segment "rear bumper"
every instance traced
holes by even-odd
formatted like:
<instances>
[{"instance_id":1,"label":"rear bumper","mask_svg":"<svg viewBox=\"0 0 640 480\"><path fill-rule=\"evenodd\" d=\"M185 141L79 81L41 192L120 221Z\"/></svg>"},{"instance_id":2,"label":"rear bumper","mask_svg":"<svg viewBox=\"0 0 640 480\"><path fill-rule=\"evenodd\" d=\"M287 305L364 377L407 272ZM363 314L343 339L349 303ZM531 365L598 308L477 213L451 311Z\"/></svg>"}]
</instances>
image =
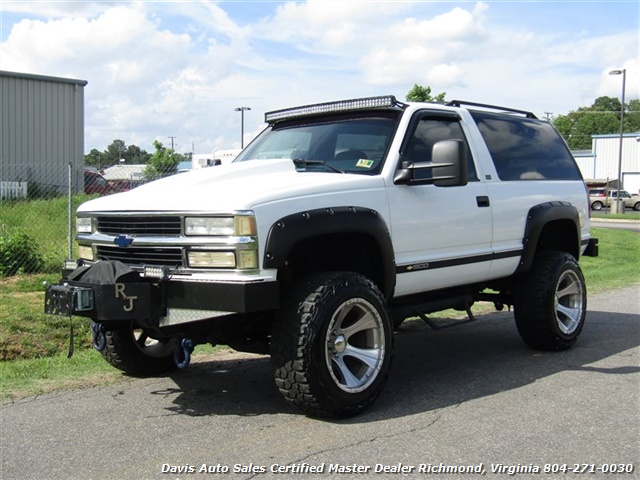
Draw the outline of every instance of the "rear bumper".
<instances>
[{"instance_id":1,"label":"rear bumper","mask_svg":"<svg viewBox=\"0 0 640 480\"><path fill-rule=\"evenodd\" d=\"M598 239L596 238L590 238L584 251L582 255L584 256L597 257L599 253Z\"/></svg>"}]
</instances>

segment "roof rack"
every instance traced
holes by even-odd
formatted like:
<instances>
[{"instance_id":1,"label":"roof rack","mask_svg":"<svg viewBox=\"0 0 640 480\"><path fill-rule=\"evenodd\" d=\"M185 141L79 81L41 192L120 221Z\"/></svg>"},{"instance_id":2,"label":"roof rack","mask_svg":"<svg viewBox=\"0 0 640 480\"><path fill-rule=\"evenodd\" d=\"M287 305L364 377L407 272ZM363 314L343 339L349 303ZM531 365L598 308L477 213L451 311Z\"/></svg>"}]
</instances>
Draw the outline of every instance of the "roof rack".
<instances>
[{"instance_id":1,"label":"roof rack","mask_svg":"<svg viewBox=\"0 0 640 480\"><path fill-rule=\"evenodd\" d=\"M521 114L529 118L538 119L534 113L527 111L504 107L486 104L472 102L460 100L452 100L445 104L448 106L458 107L465 106L479 107L485 109L494 110L506 113L512 113Z\"/></svg>"}]
</instances>

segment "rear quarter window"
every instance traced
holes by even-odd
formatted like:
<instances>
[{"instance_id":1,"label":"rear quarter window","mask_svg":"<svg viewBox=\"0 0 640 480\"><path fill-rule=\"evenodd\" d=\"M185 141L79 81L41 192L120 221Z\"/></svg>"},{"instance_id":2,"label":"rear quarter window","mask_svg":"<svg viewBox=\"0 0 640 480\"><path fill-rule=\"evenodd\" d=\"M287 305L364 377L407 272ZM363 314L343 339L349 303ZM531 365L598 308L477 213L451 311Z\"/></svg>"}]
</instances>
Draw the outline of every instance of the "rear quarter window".
<instances>
[{"instance_id":1,"label":"rear quarter window","mask_svg":"<svg viewBox=\"0 0 640 480\"><path fill-rule=\"evenodd\" d=\"M476 122L488 148L500 179L525 181L532 180L582 180L581 174L571 153L561 136L551 124L542 120L481 111L470 111L472 116Z\"/></svg>"}]
</instances>

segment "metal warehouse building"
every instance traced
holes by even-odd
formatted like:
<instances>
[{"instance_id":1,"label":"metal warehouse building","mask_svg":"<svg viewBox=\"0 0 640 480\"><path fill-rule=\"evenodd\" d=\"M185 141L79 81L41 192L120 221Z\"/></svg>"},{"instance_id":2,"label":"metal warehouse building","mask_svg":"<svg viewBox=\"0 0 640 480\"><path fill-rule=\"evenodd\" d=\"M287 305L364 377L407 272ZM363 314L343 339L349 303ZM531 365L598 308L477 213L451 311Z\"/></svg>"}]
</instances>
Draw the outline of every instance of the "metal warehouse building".
<instances>
[{"instance_id":1,"label":"metal warehouse building","mask_svg":"<svg viewBox=\"0 0 640 480\"><path fill-rule=\"evenodd\" d=\"M67 192L70 173L72 189L76 192L83 183L84 139L84 88L88 83L82 80L0 71L0 180L3 190L0 199L10 196L24 196L15 192L20 190L26 195L27 188L32 195L44 195L55 192Z\"/></svg>"},{"instance_id":2,"label":"metal warehouse building","mask_svg":"<svg viewBox=\"0 0 640 480\"><path fill-rule=\"evenodd\" d=\"M579 153L573 152L585 180L592 180L596 179L607 183L613 187L617 186L619 156L620 148L620 134L615 134L592 135L592 151ZM622 152L622 164L621 173L622 188L631 193L640 193L640 132L636 133L627 133L623 135Z\"/></svg>"}]
</instances>

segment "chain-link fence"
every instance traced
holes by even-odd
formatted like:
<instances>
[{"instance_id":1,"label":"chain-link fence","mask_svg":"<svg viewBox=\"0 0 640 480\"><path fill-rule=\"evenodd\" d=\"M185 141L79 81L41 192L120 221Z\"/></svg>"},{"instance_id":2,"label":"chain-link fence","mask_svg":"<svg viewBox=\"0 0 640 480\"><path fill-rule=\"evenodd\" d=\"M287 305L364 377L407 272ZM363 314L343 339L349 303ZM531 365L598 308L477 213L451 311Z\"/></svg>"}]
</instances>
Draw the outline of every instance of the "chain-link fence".
<instances>
[{"instance_id":1,"label":"chain-link fence","mask_svg":"<svg viewBox=\"0 0 640 480\"><path fill-rule=\"evenodd\" d=\"M75 211L80 204L94 197L127 191L156 178L178 173L191 168L191 165L171 165L164 171L144 165L116 165L100 170L69 165L65 167L43 169L42 165L14 164L3 162L0 166L0 277L7 277L26 273L58 273L65 258L74 258L75 240Z\"/></svg>"}]
</instances>

